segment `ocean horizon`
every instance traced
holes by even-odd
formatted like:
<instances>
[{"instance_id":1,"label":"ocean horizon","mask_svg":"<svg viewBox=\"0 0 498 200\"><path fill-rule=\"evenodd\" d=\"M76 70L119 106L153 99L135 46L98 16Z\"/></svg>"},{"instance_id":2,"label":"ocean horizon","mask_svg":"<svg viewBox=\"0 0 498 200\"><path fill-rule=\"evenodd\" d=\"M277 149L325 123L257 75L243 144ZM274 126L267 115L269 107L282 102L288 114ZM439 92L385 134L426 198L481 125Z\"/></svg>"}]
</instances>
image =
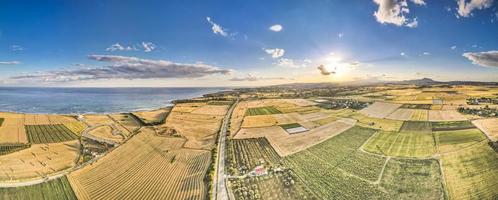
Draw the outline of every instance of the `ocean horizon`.
<instances>
[{"instance_id":1,"label":"ocean horizon","mask_svg":"<svg viewBox=\"0 0 498 200\"><path fill-rule=\"evenodd\" d=\"M228 87L111 87L107 88L97 87L0 87L0 112L9 112L39 114L79 114L102 113L117 113L156 109L172 105L172 100L185 99L199 97L205 94L228 90Z\"/></svg>"}]
</instances>

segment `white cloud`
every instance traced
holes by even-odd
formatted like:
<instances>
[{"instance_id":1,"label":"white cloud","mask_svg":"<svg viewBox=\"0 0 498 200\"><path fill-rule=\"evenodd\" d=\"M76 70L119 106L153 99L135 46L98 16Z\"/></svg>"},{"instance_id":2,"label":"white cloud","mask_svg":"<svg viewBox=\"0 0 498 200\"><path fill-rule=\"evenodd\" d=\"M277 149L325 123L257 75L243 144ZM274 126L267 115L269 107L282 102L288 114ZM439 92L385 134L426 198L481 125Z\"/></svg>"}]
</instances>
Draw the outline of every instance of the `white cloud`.
<instances>
[{"instance_id":1,"label":"white cloud","mask_svg":"<svg viewBox=\"0 0 498 200\"><path fill-rule=\"evenodd\" d=\"M469 0L471 1L463 0L457 0L458 7L457 12L458 10L458 15L462 17L468 17L472 15L472 11L477 10L485 9L491 7L492 3L493 5L493 0Z\"/></svg>"},{"instance_id":2,"label":"white cloud","mask_svg":"<svg viewBox=\"0 0 498 200\"><path fill-rule=\"evenodd\" d=\"M214 74L222 74L226 75L231 73L231 70L223 69L213 66L201 63L190 64L186 63L176 63L165 60L155 60L143 59L135 57L118 56L114 55L89 55L88 58L92 60L108 63L107 65L96 67L87 67L76 69L49 71L11 77L10 79L31 81L52 82L59 82L108 79L144 79L167 78L199 78Z\"/></svg>"},{"instance_id":3,"label":"white cloud","mask_svg":"<svg viewBox=\"0 0 498 200\"><path fill-rule=\"evenodd\" d=\"M134 47L130 46L122 46L121 44L117 43L116 43L112 45L107 48L106 47L106 51L111 51L109 52L118 51L127 51L138 50Z\"/></svg>"},{"instance_id":4,"label":"white cloud","mask_svg":"<svg viewBox=\"0 0 498 200\"><path fill-rule=\"evenodd\" d=\"M150 52L154 50L155 48L156 50L156 45L151 42L142 42L141 44L145 52Z\"/></svg>"},{"instance_id":5,"label":"white cloud","mask_svg":"<svg viewBox=\"0 0 498 200\"><path fill-rule=\"evenodd\" d=\"M211 28L214 34L220 35L225 37L228 36L228 35L224 28L222 27L218 24L217 24L208 16L207 18L206 16L206 20L213 26Z\"/></svg>"},{"instance_id":6,"label":"white cloud","mask_svg":"<svg viewBox=\"0 0 498 200\"><path fill-rule=\"evenodd\" d=\"M274 24L276 25L271 25L273 26L269 27L269 30L276 32L280 32L283 28L283 26L279 24Z\"/></svg>"},{"instance_id":7,"label":"white cloud","mask_svg":"<svg viewBox=\"0 0 498 200\"><path fill-rule=\"evenodd\" d=\"M345 35L343 33L339 33L337 36L340 38L341 38Z\"/></svg>"},{"instance_id":8,"label":"white cloud","mask_svg":"<svg viewBox=\"0 0 498 200\"><path fill-rule=\"evenodd\" d=\"M400 55L402 56L406 56L406 53L405 52L401 52Z\"/></svg>"},{"instance_id":9,"label":"white cloud","mask_svg":"<svg viewBox=\"0 0 498 200\"><path fill-rule=\"evenodd\" d=\"M11 50L14 51L21 51L25 50L25 48L19 45L11 45Z\"/></svg>"},{"instance_id":10,"label":"white cloud","mask_svg":"<svg viewBox=\"0 0 498 200\"><path fill-rule=\"evenodd\" d=\"M418 25L416 18L412 19L406 16L410 13L408 6L407 0L372 0L379 6L378 10L374 12L374 17L375 15L377 21L382 24L392 24L398 26L405 26L409 27L414 28ZM412 0L412 2L418 5L425 5L425 1L419 0Z\"/></svg>"},{"instance_id":11,"label":"white cloud","mask_svg":"<svg viewBox=\"0 0 498 200\"><path fill-rule=\"evenodd\" d=\"M22 62L16 61L0 61L0 65L16 65L21 63Z\"/></svg>"},{"instance_id":12,"label":"white cloud","mask_svg":"<svg viewBox=\"0 0 498 200\"><path fill-rule=\"evenodd\" d=\"M428 52L423 52L423 55L430 55L430 53Z\"/></svg>"},{"instance_id":13,"label":"white cloud","mask_svg":"<svg viewBox=\"0 0 498 200\"><path fill-rule=\"evenodd\" d=\"M337 73L334 71L332 71L328 69L323 65L321 65L316 68L319 70L320 74L324 75L325 76Z\"/></svg>"},{"instance_id":14,"label":"white cloud","mask_svg":"<svg viewBox=\"0 0 498 200\"><path fill-rule=\"evenodd\" d=\"M411 0L412 2L418 5L426 5L426 4L425 0Z\"/></svg>"},{"instance_id":15,"label":"white cloud","mask_svg":"<svg viewBox=\"0 0 498 200\"><path fill-rule=\"evenodd\" d=\"M496 49L495 51L479 52L468 52L463 54L463 56L470 60L474 64L482 66L491 67L498 67L498 52Z\"/></svg>"},{"instance_id":16,"label":"white cloud","mask_svg":"<svg viewBox=\"0 0 498 200\"><path fill-rule=\"evenodd\" d=\"M307 66L302 63L300 64L296 61L292 59L284 58L280 58L279 60L278 58L276 65L282 67L295 68L299 68L304 67Z\"/></svg>"},{"instance_id":17,"label":"white cloud","mask_svg":"<svg viewBox=\"0 0 498 200\"><path fill-rule=\"evenodd\" d=\"M263 49L266 53L272 56L272 58L278 58L282 57L285 53L285 50L284 49L276 48L274 49Z\"/></svg>"},{"instance_id":18,"label":"white cloud","mask_svg":"<svg viewBox=\"0 0 498 200\"><path fill-rule=\"evenodd\" d=\"M415 18L410 22L405 25L410 28L415 28L419 25L418 24L417 18Z\"/></svg>"},{"instance_id":19,"label":"white cloud","mask_svg":"<svg viewBox=\"0 0 498 200\"><path fill-rule=\"evenodd\" d=\"M454 50L458 47L454 45L454 46L449 47L452 49L450 50Z\"/></svg>"}]
</instances>

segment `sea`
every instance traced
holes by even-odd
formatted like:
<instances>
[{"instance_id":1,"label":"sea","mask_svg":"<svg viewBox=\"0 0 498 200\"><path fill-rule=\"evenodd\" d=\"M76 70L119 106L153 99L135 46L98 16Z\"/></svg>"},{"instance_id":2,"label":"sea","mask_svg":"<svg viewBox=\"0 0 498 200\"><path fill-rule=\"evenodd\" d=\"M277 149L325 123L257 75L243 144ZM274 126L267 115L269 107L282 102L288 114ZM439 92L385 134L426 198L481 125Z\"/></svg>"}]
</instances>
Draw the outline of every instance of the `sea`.
<instances>
[{"instance_id":1,"label":"sea","mask_svg":"<svg viewBox=\"0 0 498 200\"><path fill-rule=\"evenodd\" d=\"M172 100L184 99L203 96L201 95L205 94L229 90L229 88L51 88L19 87L0 87L0 111L24 113L55 114L76 114L99 113L114 113L129 112L145 110L151 110L172 105Z\"/></svg>"}]
</instances>

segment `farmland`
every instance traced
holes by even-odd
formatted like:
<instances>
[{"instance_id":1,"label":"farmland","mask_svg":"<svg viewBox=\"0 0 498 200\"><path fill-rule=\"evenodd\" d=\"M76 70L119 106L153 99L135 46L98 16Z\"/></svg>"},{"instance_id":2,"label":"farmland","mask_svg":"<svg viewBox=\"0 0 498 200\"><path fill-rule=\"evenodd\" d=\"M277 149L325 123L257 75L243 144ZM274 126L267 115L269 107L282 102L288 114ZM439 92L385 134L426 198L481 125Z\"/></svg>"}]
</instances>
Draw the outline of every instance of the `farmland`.
<instances>
[{"instance_id":1,"label":"farmland","mask_svg":"<svg viewBox=\"0 0 498 200\"><path fill-rule=\"evenodd\" d=\"M450 199L496 199L498 192L496 189L498 185L498 169L498 155L484 143L480 143L464 150L442 155L442 163L447 189Z\"/></svg>"},{"instance_id":2,"label":"farmland","mask_svg":"<svg viewBox=\"0 0 498 200\"><path fill-rule=\"evenodd\" d=\"M30 146L30 144L1 144L0 147L0 155L3 155L18 151L24 149L31 147Z\"/></svg>"},{"instance_id":3,"label":"farmland","mask_svg":"<svg viewBox=\"0 0 498 200\"><path fill-rule=\"evenodd\" d=\"M432 199L437 200L442 199L446 199L444 185L441 175L440 168L438 161L434 159L421 160L401 159L391 158L387 164L380 184L390 195L394 199L411 199L415 198L420 199Z\"/></svg>"},{"instance_id":4,"label":"farmland","mask_svg":"<svg viewBox=\"0 0 498 200\"><path fill-rule=\"evenodd\" d=\"M266 138L253 138L251 139L238 139L230 140L228 146L227 160L230 173L236 175L242 175L247 173L254 168L259 165L263 165L267 167L280 167L281 158L275 151L270 144Z\"/></svg>"},{"instance_id":5,"label":"farmland","mask_svg":"<svg viewBox=\"0 0 498 200\"><path fill-rule=\"evenodd\" d=\"M150 125L156 125L162 123L166 118L168 114L171 110L171 108L164 108L160 109L148 111L133 112L132 115L134 115L145 124Z\"/></svg>"},{"instance_id":6,"label":"farmland","mask_svg":"<svg viewBox=\"0 0 498 200\"><path fill-rule=\"evenodd\" d=\"M0 198L8 200L10 199L15 200L28 199L63 200L75 200L77 199L65 175L62 177L39 184L14 188L0 188Z\"/></svg>"},{"instance_id":7,"label":"farmland","mask_svg":"<svg viewBox=\"0 0 498 200\"><path fill-rule=\"evenodd\" d=\"M395 104L382 102L375 102L375 103L360 111L363 114L370 117L379 118L384 118L386 117L403 105L399 104Z\"/></svg>"},{"instance_id":8,"label":"farmland","mask_svg":"<svg viewBox=\"0 0 498 200\"><path fill-rule=\"evenodd\" d=\"M474 120L472 123L482 131L486 134L491 141L498 141L498 118L488 118L490 119L486 119Z\"/></svg>"},{"instance_id":9,"label":"farmland","mask_svg":"<svg viewBox=\"0 0 498 200\"><path fill-rule=\"evenodd\" d=\"M203 180L210 162L210 151L186 149L182 148L185 139L174 137L167 137L155 136L152 130L144 129L125 143L94 163L71 173L68 178L73 188L78 199L147 199L160 197L166 199L204 199L207 191L206 185Z\"/></svg>"},{"instance_id":10,"label":"farmland","mask_svg":"<svg viewBox=\"0 0 498 200\"><path fill-rule=\"evenodd\" d=\"M390 132L380 131L371 138L363 147L366 151L382 155L412 158L424 158L432 156L436 151L436 145L434 141L433 137L431 133L415 132Z\"/></svg>"},{"instance_id":11,"label":"farmland","mask_svg":"<svg viewBox=\"0 0 498 200\"><path fill-rule=\"evenodd\" d=\"M434 132L434 136L437 143L439 152L442 153L446 153L456 151L470 147L479 143L487 139L485 136L480 130L476 129L464 129L466 130L444 131L440 131Z\"/></svg>"},{"instance_id":12,"label":"farmland","mask_svg":"<svg viewBox=\"0 0 498 200\"><path fill-rule=\"evenodd\" d=\"M70 130L63 125L26 125L26 129L29 142L32 143L36 144L45 143L55 143L67 141L74 140L78 139L78 136Z\"/></svg>"},{"instance_id":13,"label":"farmland","mask_svg":"<svg viewBox=\"0 0 498 200\"><path fill-rule=\"evenodd\" d=\"M475 128L475 126L469 121L452 121L448 122L432 122L432 130L434 131L438 131L457 130L468 129Z\"/></svg>"},{"instance_id":14,"label":"farmland","mask_svg":"<svg viewBox=\"0 0 498 200\"><path fill-rule=\"evenodd\" d=\"M56 173L63 170L69 169L75 165L80 153L80 143L76 140L58 143L33 144L30 148L28 148L8 154L0 156L0 181L9 182L13 182L21 180L28 180L36 178L42 178L48 175Z\"/></svg>"},{"instance_id":15,"label":"farmland","mask_svg":"<svg viewBox=\"0 0 498 200\"><path fill-rule=\"evenodd\" d=\"M402 132L423 132L425 133L430 132L432 131L432 127L430 122L418 121L405 121L402 126L400 130Z\"/></svg>"},{"instance_id":16,"label":"farmland","mask_svg":"<svg viewBox=\"0 0 498 200\"><path fill-rule=\"evenodd\" d=\"M249 108L247 109L246 114L247 116L258 115L266 115L275 114L279 114L283 113L281 112L274 107L273 107L267 106L269 107L265 107Z\"/></svg>"},{"instance_id":17,"label":"farmland","mask_svg":"<svg viewBox=\"0 0 498 200\"><path fill-rule=\"evenodd\" d=\"M4 118L0 118L0 125L1 127L4 121Z\"/></svg>"}]
</instances>

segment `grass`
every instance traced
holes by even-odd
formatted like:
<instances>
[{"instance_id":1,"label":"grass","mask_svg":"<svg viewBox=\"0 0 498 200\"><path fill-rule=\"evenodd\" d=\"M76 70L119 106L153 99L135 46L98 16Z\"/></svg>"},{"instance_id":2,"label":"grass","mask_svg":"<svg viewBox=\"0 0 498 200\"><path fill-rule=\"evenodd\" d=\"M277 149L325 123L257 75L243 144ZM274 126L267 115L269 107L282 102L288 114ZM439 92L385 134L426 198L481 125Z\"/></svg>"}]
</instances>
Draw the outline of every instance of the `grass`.
<instances>
[{"instance_id":1,"label":"grass","mask_svg":"<svg viewBox=\"0 0 498 200\"><path fill-rule=\"evenodd\" d=\"M465 129L467 130L445 131L441 131L433 132L438 145L439 151L441 153L453 152L480 142L486 140L486 136L478 129Z\"/></svg>"},{"instance_id":2,"label":"grass","mask_svg":"<svg viewBox=\"0 0 498 200\"><path fill-rule=\"evenodd\" d=\"M288 129L302 127L300 124L296 123L290 123L292 124L288 124L278 125L284 129Z\"/></svg>"},{"instance_id":3,"label":"grass","mask_svg":"<svg viewBox=\"0 0 498 200\"><path fill-rule=\"evenodd\" d=\"M17 200L28 199L61 200L75 200L77 199L66 177L64 175L63 177L39 184L28 186L12 188L0 188L0 199L8 199Z\"/></svg>"},{"instance_id":4,"label":"grass","mask_svg":"<svg viewBox=\"0 0 498 200\"><path fill-rule=\"evenodd\" d=\"M420 121L405 121L402 126L400 130L403 132L429 132L429 134L432 130L432 127L430 122Z\"/></svg>"},{"instance_id":5,"label":"grass","mask_svg":"<svg viewBox=\"0 0 498 200\"><path fill-rule=\"evenodd\" d=\"M498 181L498 157L496 153L488 146L483 142L470 148L452 153L443 155L441 159L448 193L450 199L496 199L498 196L498 189L497 191Z\"/></svg>"},{"instance_id":6,"label":"grass","mask_svg":"<svg viewBox=\"0 0 498 200\"><path fill-rule=\"evenodd\" d=\"M374 134L375 130L356 126L326 141L298 153L285 157L285 160L287 164L320 199L384 199L388 196L375 185L367 180L372 180L379 175L383 162L383 158L358 152L358 148L371 136Z\"/></svg>"},{"instance_id":7,"label":"grass","mask_svg":"<svg viewBox=\"0 0 498 200\"><path fill-rule=\"evenodd\" d=\"M448 122L432 122L432 130L435 131L456 130L467 129L475 128L475 126L469 121L450 121Z\"/></svg>"},{"instance_id":8,"label":"grass","mask_svg":"<svg viewBox=\"0 0 498 200\"><path fill-rule=\"evenodd\" d=\"M25 125L29 143L35 143L33 144L46 143L55 143L73 140L78 139L78 136L70 130L64 125Z\"/></svg>"},{"instance_id":9,"label":"grass","mask_svg":"<svg viewBox=\"0 0 498 200\"><path fill-rule=\"evenodd\" d=\"M25 149L30 147L32 145L28 144L23 144L17 143L19 144L1 144L0 147L0 155L4 155L8 154Z\"/></svg>"},{"instance_id":10,"label":"grass","mask_svg":"<svg viewBox=\"0 0 498 200\"><path fill-rule=\"evenodd\" d=\"M266 107L248 108L245 114L246 116L259 115L279 114L283 113L274 107L272 106L268 106Z\"/></svg>"},{"instance_id":11,"label":"grass","mask_svg":"<svg viewBox=\"0 0 498 200\"><path fill-rule=\"evenodd\" d=\"M439 165L438 161L434 159L419 160L405 159L401 159L391 158L387 164L380 184L390 195L394 199L423 199L428 200L435 199L433 200L445 199L445 193Z\"/></svg>"}]
</instances>

